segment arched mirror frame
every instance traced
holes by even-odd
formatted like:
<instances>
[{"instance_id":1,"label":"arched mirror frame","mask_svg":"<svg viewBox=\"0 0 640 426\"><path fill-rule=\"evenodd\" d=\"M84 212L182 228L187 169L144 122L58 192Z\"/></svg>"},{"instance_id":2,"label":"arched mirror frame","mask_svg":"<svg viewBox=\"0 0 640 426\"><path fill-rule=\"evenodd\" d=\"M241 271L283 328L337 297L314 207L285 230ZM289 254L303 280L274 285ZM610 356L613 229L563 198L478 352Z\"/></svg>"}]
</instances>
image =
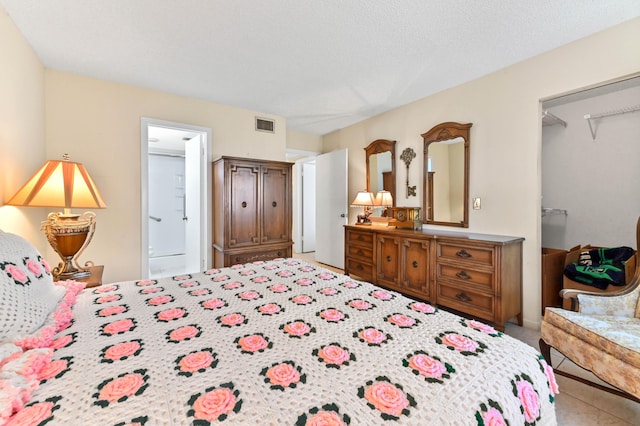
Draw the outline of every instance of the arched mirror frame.
<instances>
[{"instance_id":1,"label":"arched mirror frame","mask_svg":"<svg viewBox=\"0 0 640 426\"><path fill-rule=\"evenodd\" d=\"M470 151L470 129L472 123L463 124L454 122L444 122L435 126L427 132L422 134L424 150L423 177L424 196L423 200L424 222L428 224L468 228L469 202L469 173ZM434 220L433 213L433 178L432 173L428 171L428 149L430 144L453 139L460 137L464 139L464 183L463 206L463 220L460 222L444 222Z\"/></svg>"},{"instance_id":2,"label":"arched mirror frame","mask_svg":"<svg viewBox=\"0 0 640 426\"><path fill-rule=\"evenodd\" d=\"M367 183L366 188L368 192L371 192L370 160L370 156L386 152L391 152L391 188L387 190L390 192L393 199L393 205L396 206L396 181L395 158L395 147L396 141L394 141L383 139L379 139L372 142L365 148L364 147L366 158L366 177Z\"/></svg>"}]
</instances>

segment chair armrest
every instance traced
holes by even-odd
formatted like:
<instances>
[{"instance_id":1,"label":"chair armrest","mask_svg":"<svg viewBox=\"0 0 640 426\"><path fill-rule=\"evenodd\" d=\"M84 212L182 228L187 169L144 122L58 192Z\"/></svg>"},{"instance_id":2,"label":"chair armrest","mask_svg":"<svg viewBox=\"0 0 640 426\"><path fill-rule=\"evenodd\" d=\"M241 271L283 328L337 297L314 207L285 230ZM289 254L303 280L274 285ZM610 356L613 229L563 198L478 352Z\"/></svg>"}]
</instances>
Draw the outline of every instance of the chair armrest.
<instances>
[{"instance_id":1,"label":"chair armrest","mask_svg":"<svg viewBox=\"0 0 640 426\"><path fill-rule=\"evenodd\" d=\"M573 289L561 289L560 294L561 298L571 300L571 305L570 310L577 312L579 311L579 302L578 295L601 295L604 293L589 292L589 291Z\"/></svg>"},{"instance_id":2,"label":"chair armrest","mask_svg":"<svg viewBox=\"0 0 640 426\"><path fill-rule=\"evenodd\" d=\"M629 317L633 317L634 315L640 292L638 287L635 287L634 291L629 291L629 288L624 288L619 291L601 293L569 289L563 289L560 293L563 298L567 299L571 299L571 309L578 312L594 315L605 315Z\"/></svg>"}]
</instances>

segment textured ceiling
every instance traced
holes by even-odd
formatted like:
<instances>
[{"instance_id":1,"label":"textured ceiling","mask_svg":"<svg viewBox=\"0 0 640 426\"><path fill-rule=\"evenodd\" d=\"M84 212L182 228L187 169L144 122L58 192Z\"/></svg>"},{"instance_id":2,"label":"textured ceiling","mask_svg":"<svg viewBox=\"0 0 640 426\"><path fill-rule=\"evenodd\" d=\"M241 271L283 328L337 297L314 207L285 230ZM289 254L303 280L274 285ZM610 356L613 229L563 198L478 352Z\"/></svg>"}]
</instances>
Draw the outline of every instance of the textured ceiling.
<instances>
[{"instance_id":1,"label":"textured ceiling","mask_svg":"<svg viewBox=\"0 0 640 426\"><path fill-rule=\"evenodd\" d=\"M399 106L492 72L640 15L640 0L394 0L180 0L0 0L3 7L32 46L45 67L216 102L285 117L289 128L315 134L325 134Z\"/></svg>"}]
</instances>

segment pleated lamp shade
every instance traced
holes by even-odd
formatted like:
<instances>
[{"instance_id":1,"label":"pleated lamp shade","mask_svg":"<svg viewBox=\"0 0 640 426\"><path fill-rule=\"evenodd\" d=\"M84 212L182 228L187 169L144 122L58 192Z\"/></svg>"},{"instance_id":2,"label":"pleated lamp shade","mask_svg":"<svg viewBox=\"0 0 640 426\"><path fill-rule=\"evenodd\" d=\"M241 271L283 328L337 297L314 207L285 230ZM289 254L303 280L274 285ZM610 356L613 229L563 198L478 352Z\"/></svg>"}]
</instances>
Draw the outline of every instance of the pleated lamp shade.
<instances>
[{"instance_id":1,"label":"pleated lamp shade","mask_svg":"<svg viewBox=\"0 0 640 426\"><path fill-rule=\"evenodd\" d=\"M106 208L106 204L86 169L82 164L68 161L48 160L8 202L8 205L38 207L54 207L67 209L76 208Z\"/></svg>"},{"instance_id":2,"label":"pleated lamp shade","mask_svg":"<svg viewBox=\"0 0 640 426\"><path fill-rule=\"evenodd\" d=\"M370 192L364 191L360 191L359 193L358 191L356 198L352 201L351 205L354 206L373 206L375 202L373 194Z\"/></svg>"},{"instance_id":3,"label":"pleated lamp shade","mask_svg":"<svg viewBox=\"0 0 640 426\"><path fill-rule=\"evenodd\" d=\"M377 206L389 207L393 206L393 200L392 196L390 192L385 190L382 190L376 193L375 204Z\"/></svg>"}]
</instances>

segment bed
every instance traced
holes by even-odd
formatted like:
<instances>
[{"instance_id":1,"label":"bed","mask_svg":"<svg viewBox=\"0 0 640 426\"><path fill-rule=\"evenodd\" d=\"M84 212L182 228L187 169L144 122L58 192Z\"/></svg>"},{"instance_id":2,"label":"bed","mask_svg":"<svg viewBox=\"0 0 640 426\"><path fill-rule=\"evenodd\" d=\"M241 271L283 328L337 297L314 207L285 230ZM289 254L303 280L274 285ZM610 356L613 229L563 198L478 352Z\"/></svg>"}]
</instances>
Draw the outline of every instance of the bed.
<instances>
[{"instance_id":1,"label":"bed","mask_svg":"<svg viewBox=\"0 0 640 426\"><path fill-rule=\"evenodd\" d=\"M111 425L204 425L217 424L278 425L385 424L424 425L556 425L554 402L558 390L552 370L535 349L484 324L460 317L430 305L297 259L276 259L160 279L119 282L88 289L73 281L53 283L47 264L31 245L16 235L0 232L1 322L0 425L65 425L88 424Z\"/></svg>"}]
</instances>

